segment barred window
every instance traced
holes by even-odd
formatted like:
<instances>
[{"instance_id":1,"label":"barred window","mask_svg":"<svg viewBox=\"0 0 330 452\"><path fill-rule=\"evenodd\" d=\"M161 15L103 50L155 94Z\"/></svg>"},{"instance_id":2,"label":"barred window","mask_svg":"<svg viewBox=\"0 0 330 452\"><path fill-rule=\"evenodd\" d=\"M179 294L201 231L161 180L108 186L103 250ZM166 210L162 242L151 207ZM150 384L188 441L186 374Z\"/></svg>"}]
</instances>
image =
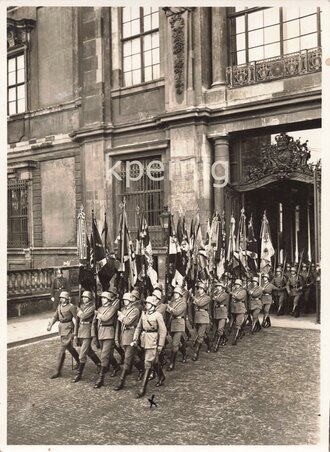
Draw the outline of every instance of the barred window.
<instances>
[{"instance_id":1,"label":"barred window","mask_svg":"<svg viewBox=\"0 0 330 452\"><path fill-rule=\"evenodd\" d=\"M231 65L237 65L269 58L277 57L315 47L321 46L321 13L320 8L312 7L295 8L287 7L279 8L247 8L243 11L234 12L229 15L230 25L230 45Z\"/></svg>"},{"instance_id":2,"label":"barred window","mask_svg":"<svg viewBox=\"0 0 330 452\"><path fill-rule=\"evenodd\" d=\"M24 180L9 180L7 189L8 211L8 248L22 248L28 246L28 182Z\"/></svg>"},{"instance_id":3,"label":"barred window","mask_svg":"<svg viewBox=\"0 0 330 452\"><path fill-rule=\"evenodd\" d=\"M8 98L8 109L7 111L8 115L12 115L26 111L26 87L25 64L25 57L24 53L9 57L7 63L7 76Z\"/></svg>"},{"instance_id":4,"label":"barred window","mask_svg":"<svg viewBox=\"0 0 330 452\"><path fill-rule=\"evenodd\" d=\"M122 34L123 56L123 80L124 86L130 86L157 79L160 77L159 31L159 13L158 8L152 7L124 7L122 13Z\"/></svg>"},{"instance_id":5,"label":"barred window","mask_svg":"<svg viewBox=\"0 0 330 452\"><path fill-rule=\"evenodd\" d=\"M153 156L153 157L125 160L121 162L120 170L116 172L120 174L122 181L118 181L117 195L118 199L117 205L119 205L125 195L126 202L126 209L129 227L133 229L137 227L136 206L145 212L147 222L149 226L160 226L160 221L159 214L163 211L164 185L164 173L160 156ZM130 178L127 181L127 171L129 171Z\"/></svg>"}]
</instances>

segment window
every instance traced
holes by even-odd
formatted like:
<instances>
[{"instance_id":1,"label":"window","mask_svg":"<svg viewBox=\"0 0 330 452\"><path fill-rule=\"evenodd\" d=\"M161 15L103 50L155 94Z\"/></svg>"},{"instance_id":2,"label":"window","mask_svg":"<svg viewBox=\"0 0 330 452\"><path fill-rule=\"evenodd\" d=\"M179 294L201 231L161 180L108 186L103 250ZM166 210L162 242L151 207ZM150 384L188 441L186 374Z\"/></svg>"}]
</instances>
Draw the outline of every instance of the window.
<instances>
[{"instance_id":1,"label":"window","mask_svg":"<svg viewBox=\"0 0 330 452\"><path fill-rule=\"evenodd\" d=\"M24 180L15 180L17 179L8 181L7 195L8 197L8 248L22 248L28 246L28 182Z\"/></svg>"},{"instance_id":2,"label":"window","mask_svg":"<svg viewBox=\"0 0 330 452\"><path fill-rule=\"evenodd\" d=\"M159 216L163 209L163 179L164 173L161 164L161 156L155 156L146 158L139 158L136 164L137 159L121 161L120 171L116 171L120 174L122 181L118 181L117 195L118 199L117 205L119 205L125 195L126 207L129 228L133 229L137 227L136 208L137 206L145 212L147 222L149 226L160 226L160 221ZM130 175L130 180L127 182L127 170ZM160 180L152 180L154 179L162 179Z\"/></svg>"},{"instance_id":3,"label":"window","mask_svg":"<svg viewBox=\"0 0 330 452\"><path fill-rule=\"evenodd\" d=\"M130 86L157 79L160 77L159 32L159 13L158 8L152 7L124 7L122 11L122 34L123 56L123 81L125 86Z\"/></svg>"},{"instance_id":4,"label":"window","mask_svg":"<svg viewBox=\"0 0 330 452\"><path fill-rule=\"evenodd\" d=\"M8 58L7 67L7 75L8 97L8 115L12 115L26 111L26 90L25 61L25 57L24 53L18 55L12 56Z\"/></svg>"},{"instance_id":5,"label":"window","mask_svg":"<svg viewBox=\"0 0 330 452\"><path fill-rule=\"evenodd\" d=\"M231 65L237 65L268 58L279 57L289 53L298 52L305 49L321 46L320 9L315 7L293 8L252 8L230 14L230 23Z\"/></svg>"}]
</instances>

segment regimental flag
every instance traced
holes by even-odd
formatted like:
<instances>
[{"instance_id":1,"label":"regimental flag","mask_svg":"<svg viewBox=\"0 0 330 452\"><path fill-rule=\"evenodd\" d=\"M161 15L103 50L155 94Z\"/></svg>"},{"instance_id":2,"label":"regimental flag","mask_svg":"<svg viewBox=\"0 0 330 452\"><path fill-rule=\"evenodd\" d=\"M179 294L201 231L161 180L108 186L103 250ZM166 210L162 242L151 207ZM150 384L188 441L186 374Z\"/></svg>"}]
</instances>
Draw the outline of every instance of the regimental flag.
<instances>
[{"instance_id":1,"label":"regimental flag","mask_svg":"<svg viewBox=\"0 0 330 452\"><path fill-rule=\"evenodd\" d=\"M213 274L216 266L215 257L218 235L219 223L217 214L215 214L210 222L209 218L208 222L206 238L205 244L205 248L207 260L207 268L209 274Z\"/></svg>"},{"instance_id":2,"label":"regimental flag","mask_svg":"<svg viewBox=\"0 0 330 452\"><path fill-rule=\"evenodd\" d=\"M168 284L175 286L176 284L183 285L183 276L177 269L177 265L178 255L181 251L175 229L174 219L172 214L170 214L169 221L169 226L168 249L169 260L168 273Z\"/></svg>"},{"instance_id":3,"label":"regimental flag","mask_svg":"<svg viewBox=\"0 0 330 452\"><path fill-rule=\"evenodd\" d=\"M270 228L268 220L266 216L266 210L263 215L262 223L261 228L260 234L261 242L260 265L260 272L268 273L272 265L271 262L271 258L275 253L272 243L271 239Z\"/></svg>"},{"instance_id":4,"label":"regimental flag","mask_svg":"<svg viewBox=\"0 0 330 452\"><path fill-rule=\"evenodd\" d=\"M236 251L235 230L235 226L236 224L235 219L233 215L231 215L230 225L229 228L229 232L228 243L226 261L228 266L233 267L237 266L238 264L237 260L234 257L234 252ZM235 265L234 266L234 261L236 261Z\"/></svg>"},{"instance_id":5,"label":"regimental flag","mask_svg":"<svg viewBox=\"0 0 330 452\"><path fill-rule=\"evenodd\" d=\"M258 249L257 240L255 237L252 215L251 216L248 224L247 233L247 264L252 273L255 274L257 273L257 266L258 252L257 254Z\"/></svg>"},{"instance_id":6,"label":"regimental flag","mask_svg":"<svg viewBox=\"0 0 330 452\"><path fill-rule=\"evenodd\" d=\"M103 245L101 237L99 233L94 215L93 210L92 212L92 225L91 246L91 255L92 262L91 260L92 265L90 266L96 267L98 262L104 259L106 255L104 246Z\"/></svg>"},{"instance_id":7,"label":"regimental flag","mask_svg":"<svg viewBox=\"0 0 330 452\"><path fill-rule=\"evenodd\" d=\"M175 236L174 241L176 239L176 249L175 268L175 272L174 281L172 281L172 285L178 284L182 285L186 277L187 267L187 262L188 240L187 233L185 229L185 219L180 216L178 220L176 237Z\"/></svg>"},{"instance_id":8,"label":"regimental flag","mask_svg":"<svg viewBox=\"0 0 330 452\"><path fill-rule=\"evenodd\" d=\"M218 215L218 223L215 253L216 275L219 280L225 271L225 251L226 243L225 220L225 216L223 212L222 216Z\"/></svg>"},{"instance_id":9,"label":"regimental flag","mask_svg":"<svg viewBox=\"0 0 330 452\"><path fill-rule=\"evenodd\" d=\"M247 276L250 273L247 264L247 246L246 223L246 218L244 209L245 208L241 209L241 213L239 222L238 229L236 244L236 252L234 252L234 256L239 263L240 267L240 272L243 271Z\"/></svg>"},{"instance_id":10,"label":"regimental flag","mask_svg":"<svg viewBox=\"0 0 330 452\"><path fill-rule=\"evenodd\" d=\"M192 218L190 226L190 231L188 243L187 262L187 271L186 269L187 281L189 282L189 286L191 287L195 281L196 277L196 271L195 273L197 262L195 259L194 251L195 247L195 220L196 219Z\"/></svg>"},{"instance_id":11,"label":"regimental flag","mask_svg":"<svg viewBox=\"0 0 330 452\"><path fill-rule=\"evenodd\" d=\"M158 282L158 275L154 267L154 263L152 247L146 216L143 211L140 219L136 242L136 265L138 277L139 281L145 281L146 276L148 276L152 287Z\"/></svg>"},{"instance_id":12,"label":"regimental flag","mask_svg":"<svg viewBox=\"0 0 330 452\"><path fill-rule=\"evenodd\" d=\"M86 222L86 217L83 206L81 204L80 213L78 214L77 223L77 252L80 264L84 265L88 263L88 240Z\"/></svg>"},{"instance_id":13,"label":"regimental flag","mask_svg":"<svg viewBox=\"0 0 330 452\"><path fill-rule=\"evenodd\" d=\"M206 281L209 275L207 259L207 254L205 249L205 245L203 240L201 226L198 215L196 219L195 240L194 253L196 257L197 263L198 275L198 279Z\"/></svg>"},{"instance_id":14,"label":"regimental flag","mask_svg":"<svg viewBox=\"0 0 330 452\"><path fill-rule=\"evenodd\" d=\"M106 251L110 252L110 249L108 247L108 227L106 215L106 213L105 211L104 218L104 226L101 234L104 235L104 246Z\"/></svg>"}]
</instances>

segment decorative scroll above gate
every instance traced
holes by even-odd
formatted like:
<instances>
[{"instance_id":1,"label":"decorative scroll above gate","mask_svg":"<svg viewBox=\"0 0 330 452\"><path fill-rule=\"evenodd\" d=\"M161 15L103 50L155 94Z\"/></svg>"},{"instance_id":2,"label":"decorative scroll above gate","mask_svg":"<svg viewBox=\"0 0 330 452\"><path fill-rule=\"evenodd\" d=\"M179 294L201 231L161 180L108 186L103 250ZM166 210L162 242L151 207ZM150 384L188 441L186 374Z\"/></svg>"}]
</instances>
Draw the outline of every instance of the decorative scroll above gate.
<instances>
[{"instance_id":1,"label":"decorative scroll above gate","mask_svg":"<svg viewBox=\"0 0 330 452\"><path fill-rule=\"evenodd\" d=\"M299 139L294 140L294 138L284 133L281 133L275 137L276 144L269 144L261 148L260 157L261 164L258 166L248 167L247 175L243 183L234 188L239 191L248 191L279 180L291 179L309 183L314 183L314 170L320 168L320 162L316 165L308 163L311 155L307 145L308 139L305 143L301 143Z\"/></svg>"}]
</instances>

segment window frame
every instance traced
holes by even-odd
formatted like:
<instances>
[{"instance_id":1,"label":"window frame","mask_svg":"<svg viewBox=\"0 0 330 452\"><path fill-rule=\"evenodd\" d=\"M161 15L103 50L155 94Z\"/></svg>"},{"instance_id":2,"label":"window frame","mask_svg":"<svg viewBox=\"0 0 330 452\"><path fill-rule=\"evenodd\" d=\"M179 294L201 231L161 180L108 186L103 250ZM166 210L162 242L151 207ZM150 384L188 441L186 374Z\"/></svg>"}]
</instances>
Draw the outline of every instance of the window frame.
<instances>
[{"instance_id":1,"label":"window frame","mask_svg":"<svg viewBox=\"0 0 330 452\"><path fill-rule=\"evenodd\" d=\"M27 52L27 48L25 45L11 50L7 52L7 117L12 117L18 115L22 115L28 111L28 63ZM9 60L13 59L17 59L20 55L24 57L24 83L17 83L14 85L9 85L8 74L8 70ZM17 112L18 101L17 96L17 86L24 86L25 88L24 107L24 111L20 112ZM16 112L11 114L9 112L9 89L12 89L14 86L16 89L16 97L15 101L16 107ZM15 69L15 75L17 72L17 65ZM17 80L17 75L16 76L16 82Z\"/></svg>"},{"instance_id":2,"label":"window frame","mask_svg":"<svg viewBox=\"0 0 330 452\"><path fill-rule=\"evenodd\" d=\"M28 180L23 180L15 178L16 179L9 179L7 183L7 210L8 208L7 217L7 249L26 248L30 246L30 242L29 238L30 232L29 227L30 215L29 211L30 201L30 184ZM8 201L11 195L11 202L13 198L12 194L14 191L19 192L20 196L17 201L19 205L19 211L16 216L12 214L13 210L12 207L13 203ZM18 240L13 237L14 230L11 226L15 220L19 227L19 232L20 236ZM26 207L25 205L26 212L22 215L22 188L25 192L26 202Z\"/></svg>"},{"instance_id":3,"label":"window frame","mask_svg":"<svg viewBox=\"0 0 330 452\"><path fill-rule=\"evenodd\" d=\"M273 7L261 7L245 8L244 10L229 12L227 16L229 21L228 34L230 46L229 53L229 58L230 66L249 64L255 61L267 60L269 58L282 58L291 53L292 52L284 53L284 41L288 41L292 39L300 38L310 34L316 34L317 40L317 47L321 47L321 8L315 6L315 12L310 14L302 15L290 20L295 20L314 15L316 20L316 32L300 34L294 37L295 38L284 39L284 29L283 25L288 22L283 20L283 7L276 7L279 9L278 22L275 24L260 28L263 30L270 27L270 26L279 25L279 34L280 54L275 57L266 57L255 60L249 59L249 51L251 48L262 47L260 48L266 47L264 43L259 46L249 47L249 41L248 18L249 14L269 9ZM244 32L245 38L245 62L238 64L237 61L237 52L236 39L237 33L235 28L236 24L235 18L244 16L245 26ZM298 51L304 50L303 48Z\"/></svg>"},{"instance_id":4,"label":"window frame","mask_svg":"<svg viewBox=\"0 0 330 452\"><path fill-rule=\"evenodd\" d=\"M123 38L123 29L124 25L123 18L123 14L124 6L121 9L120 24L121 22L121 52L122 78L122 82L121 84L123 88L137 86L146 83L153 82L161 78L160 73L160 30L159 21L158 22L158 28L152 28L148 31L144 31L144 7L139 7L139 25L140 31L138 34L132 35L128 37ZM124 62L124 50L123 52L125 42L129 42L135 39L139 39L140 43L140 71L141 81L138 83L134 83L126 85L125 81ZM145 81L144 41L144 37L151 34L158 32L159 36L159 64L159 77L155 78ZM160 18L160 13L158 7L158 21ZM131 6L127 6L128 9Z\"/></svg>"}]
</instances>

